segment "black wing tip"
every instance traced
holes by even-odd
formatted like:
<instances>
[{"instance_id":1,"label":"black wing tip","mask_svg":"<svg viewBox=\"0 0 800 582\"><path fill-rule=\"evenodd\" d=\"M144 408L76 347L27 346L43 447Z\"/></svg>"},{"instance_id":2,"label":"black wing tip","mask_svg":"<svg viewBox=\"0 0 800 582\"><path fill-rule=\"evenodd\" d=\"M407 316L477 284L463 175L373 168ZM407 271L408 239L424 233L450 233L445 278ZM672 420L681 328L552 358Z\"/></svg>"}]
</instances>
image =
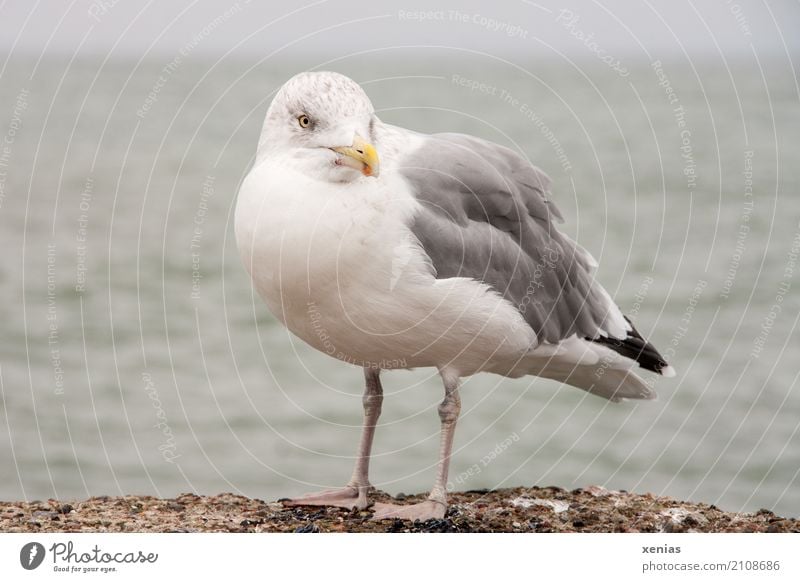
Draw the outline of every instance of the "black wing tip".
<instances>
[{"instance_id":1,"label":"black wing tip","mask_svg":"<svg viewBox=\"0 0 800 582\"><path fill-rule=\"evenodd\" d=\"M585 338L591 341L604 345L621 355L637 362L639 366L668 378L674 377L677 373L663 357L656 348L642 337L629 319L625 317L631 328L626 338L620 339L607 337Z\"/></svg>"}]
</instances>

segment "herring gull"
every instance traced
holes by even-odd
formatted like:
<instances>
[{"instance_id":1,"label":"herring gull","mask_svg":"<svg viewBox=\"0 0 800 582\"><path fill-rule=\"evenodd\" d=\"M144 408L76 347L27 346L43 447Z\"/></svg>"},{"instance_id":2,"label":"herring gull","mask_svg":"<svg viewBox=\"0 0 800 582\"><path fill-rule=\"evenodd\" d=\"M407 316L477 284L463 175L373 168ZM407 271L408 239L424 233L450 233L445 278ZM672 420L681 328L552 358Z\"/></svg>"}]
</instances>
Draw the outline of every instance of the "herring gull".
<instances>
[{"instance_id":1,"label":"herring gull","mask_svg":"<svg viewBox=\"0 0 800 582\"><path fill-rule=\"evenodd\" d=\"M349 78L333 72L307 72L294 76L277 92L267 112L254 164L239 189L235 219L236 243L256 289L272 314L296 336L324 353L363 368L366 380L363 429L353 475L347 486L284 501L290 505L325 505L364 509L368 506L370 453L383 399L380 372L397 368L436 367L444 386L444 398L438 408L441 425L440 452L434 484L427 501L412 505L374 504L374 518L442 519L447 509L446 489L454 432L460 409L459 379L483 371L510 377L534 375L563 382L611 400L655 398L653 390L632 370L637 367L669 377L675 372L653 346L640 335L593 276L594 258L554 226L563 219L550 197L550 178L511 149L475 137L453 133L426 135L380 122L363 88Z\"/></svg>"}]
</instances>

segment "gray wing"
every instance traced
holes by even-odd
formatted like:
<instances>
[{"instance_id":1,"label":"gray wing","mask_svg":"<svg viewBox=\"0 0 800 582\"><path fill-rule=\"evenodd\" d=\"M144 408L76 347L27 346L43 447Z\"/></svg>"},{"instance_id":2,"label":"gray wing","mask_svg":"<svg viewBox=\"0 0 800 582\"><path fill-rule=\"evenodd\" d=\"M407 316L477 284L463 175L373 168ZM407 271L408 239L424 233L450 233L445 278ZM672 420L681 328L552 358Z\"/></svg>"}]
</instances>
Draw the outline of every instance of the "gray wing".
<instances>
[{"instance_id":1,"label":"gray wing","mask_svg":"<svg viewBox=\"0 0 800 582\"><path fill-rule=\"evenodd\" d=\"M399 169L415 191L423 210L416 215L411 229L430 258L438 278L467 277L485 282L516 307L541 341L555 343L576 333L587 338L609 335L609 329L625 333L609 319L621 319L609 297L592 278L593 259L570 239L555 229L554 220L564 220L548 197L550 181L546 175L510 149L473 137L457 134L435 134L423 146L400 160Z\"/></svg>"}]
</instances>

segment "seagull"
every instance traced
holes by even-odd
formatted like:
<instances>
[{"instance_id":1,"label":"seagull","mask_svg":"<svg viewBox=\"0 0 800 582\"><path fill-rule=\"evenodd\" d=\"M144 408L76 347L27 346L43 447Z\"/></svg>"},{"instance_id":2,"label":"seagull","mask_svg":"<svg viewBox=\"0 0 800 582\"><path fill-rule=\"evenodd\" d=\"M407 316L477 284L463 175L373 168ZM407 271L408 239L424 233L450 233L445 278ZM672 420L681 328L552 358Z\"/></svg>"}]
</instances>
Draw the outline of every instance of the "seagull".
<instances>
[{"instance_id":1,"label":"seagull","mask_svg":"<svg viewBox=\"0 0 800 582\"><path fill-rule=\"evenodd\" d=\"M439 456L434 484L426 501L408 505L374 503L373 519L439 520L446 515L448 470L460 405L460 379L483 371L513 378L531 375L559 381L612 401L655 398L655 391L633 371L636 366L668 378L676 374L655 348L640 335L592 274L597 264L590 254L555 227L564 220L550 197L550 178L517 152L477 137L455 133L423 134L381 122L364 90L354 80L334 72L303 72L288 80L277 92L266 114L254 164L240 186L235 213L235 234L241 258L267 308L291 333L318 350L364 370L363 428L352 478L346 486L285 500L285 505L330 506L363 509L370 507L369 459L384 397L379 374L385 370L435 367L445 389L438 413L441 425Z\"/></svg>"}]
</instances>

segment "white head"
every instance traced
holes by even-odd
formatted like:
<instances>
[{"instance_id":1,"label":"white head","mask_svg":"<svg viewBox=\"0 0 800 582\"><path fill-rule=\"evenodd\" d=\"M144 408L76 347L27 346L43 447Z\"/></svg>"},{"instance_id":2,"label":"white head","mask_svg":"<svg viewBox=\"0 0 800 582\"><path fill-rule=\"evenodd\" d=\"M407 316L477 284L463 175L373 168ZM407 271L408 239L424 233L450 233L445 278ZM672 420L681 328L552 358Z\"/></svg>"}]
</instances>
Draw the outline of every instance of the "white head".
<instances>
[{"instance_id":1,"label":"white head","mask_svg":"<svg viewBox=\"0 0 800 582\"><path fill-rule=\"evenodd\" d=\"M369 141L376 118L370 100L358 84L344 75L331 72L305 72L295 76L285 83L275 96L267 112L258 148L258 157L278 157L298 170L322 180L337 182L351 181L364 176L377 176L379 171L377 152Z\"/></svg>"}]
</instances>

